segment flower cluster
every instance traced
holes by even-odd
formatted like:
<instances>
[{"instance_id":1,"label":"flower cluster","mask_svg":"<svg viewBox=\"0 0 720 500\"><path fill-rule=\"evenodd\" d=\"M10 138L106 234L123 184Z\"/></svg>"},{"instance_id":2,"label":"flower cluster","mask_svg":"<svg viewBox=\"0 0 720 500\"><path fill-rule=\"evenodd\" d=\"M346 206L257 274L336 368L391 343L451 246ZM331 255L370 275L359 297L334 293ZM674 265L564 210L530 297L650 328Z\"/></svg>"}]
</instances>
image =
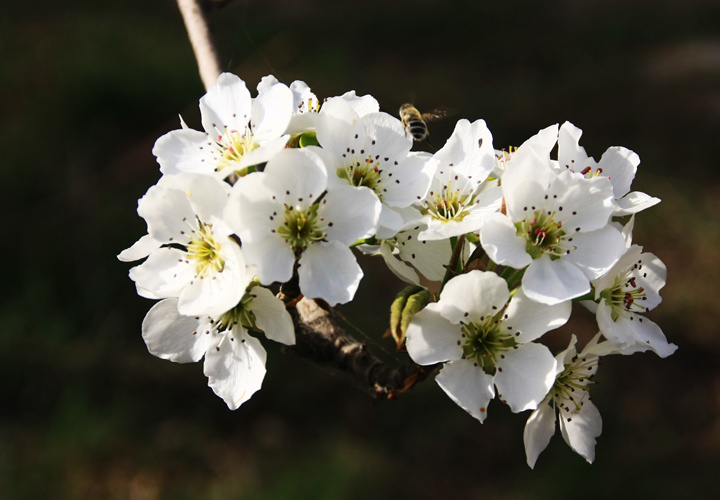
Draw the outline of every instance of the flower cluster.
<instances>
[{"instance_id":1,"label":"flower cluster","mask_svg":"<svg viewBox=\"0 0 720 500\"><path fill-rule=\"evenodd\" d=\"M629 190L640 159L626 148L612 147L596 162L579 146L580 130L570 123L548 127L509 152L494 150L492 134L483 120L459 120L446 144L434 153L413 151L415 141L400 119L380 111L376 99L350 92L320 101L302 81L286 86L268 75L259 84L254 98L240 78L225 72L200 100L202 132L185 125L159 138L153 150L163 176L138 202L138 213L147 222L147 234L117 257L124 261L146 260L129 271L140 296L160 300L148 312L141 329L150 353L177 362L203 361L210 387L234 410L262 386L266 356L261 337L290 345L296 343L293 322L284 304L270 289L293 281L302 295L334 306L352 301L363 274L352 249L382 256L389 270L433 300L407 301L425 308L403 312L403 327L392 331L399 345L417 365L441 365L436 381L452 400L482 422L495 395L514 412L533 410L524 432L528 464L532 467L553 434L557 414L563 437L575 451L591 462L602 421L587 392L602 355L653 351L662 358L675 352L657 325L642 315L659 303L666 272L661 260L631 242L634 215L660 200ZM555 355L539 341L546 332L566 324L574 302L581 302L596 314L599 333L578 354L574 335L567 350Z\"/></svg>"}]
</instances>

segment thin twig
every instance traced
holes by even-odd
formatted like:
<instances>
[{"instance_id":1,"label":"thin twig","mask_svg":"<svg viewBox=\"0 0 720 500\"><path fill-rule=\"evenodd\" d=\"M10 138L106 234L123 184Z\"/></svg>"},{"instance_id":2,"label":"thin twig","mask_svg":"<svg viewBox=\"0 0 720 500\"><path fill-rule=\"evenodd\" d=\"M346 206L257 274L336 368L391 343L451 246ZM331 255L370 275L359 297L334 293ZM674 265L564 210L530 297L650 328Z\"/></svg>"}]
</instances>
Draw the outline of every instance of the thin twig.
<instances>
[{"instance_id":1,"label":"thin twig","mask_svg":"<svg viewBox=\"0 0 720 500\"><path fill-rule=\"evenodd\" d=\"M204 11L199 4L197 0L176 0L185 24L188 34L198 65L200 75L206 89L217 84L217 79L221 72L219 59Z\"/></svg>"}]
</instances>

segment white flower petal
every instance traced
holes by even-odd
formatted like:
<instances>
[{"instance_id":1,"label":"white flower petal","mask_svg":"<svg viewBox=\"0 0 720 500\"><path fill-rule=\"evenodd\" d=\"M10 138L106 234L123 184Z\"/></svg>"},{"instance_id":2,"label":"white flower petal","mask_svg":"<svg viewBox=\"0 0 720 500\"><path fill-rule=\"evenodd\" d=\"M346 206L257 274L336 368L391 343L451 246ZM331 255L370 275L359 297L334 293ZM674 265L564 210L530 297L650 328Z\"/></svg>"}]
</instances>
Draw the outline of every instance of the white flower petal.
<instances>
[{"instance_id":1,"label":"white flower petal","mask_svg":"<svg viewBox=\"0 0 720 500\"><path fill-rule=\"evenodd\" d=\"M328 191L322 201L318 213L324 219L324 223L328 225L326 231L328 239L341 242L347 246L355 242L359 239L373 235L377 227L377 223L381 210L381 204L374 192L366 187L340 186Z\"/></svg>"},{"instance_id":2,"label":"white flower petal","mask_svg":"<svg viewBox=\"0 0 720 500\"><path fill-rule=\"evenodd\" d=\"M311 299L319 298L325 300L331 306L341 303L349 302L353 298L361 280L363 273L351 250L338 241L313 243L302 254L298 271L300 291L307 297Z\"/></svg>"},{"instance_id":3,"label":"white flower petal","mask_svg":"<svg viewBox=\"0 0 720 500\"><path fill-rule=\"evenodd\" d=\"M467 177L481 181L487 178L496 166L495 154L492 145L493 138L483 119L471 123L466 119L461 119L456 124L454 131L444 146L434 156L440 165L451 166L455 172L460 173Z\"/></svg>"},{"instance_id":4,"label":"white flower petal","mask_svg":"<svg viewBox=\"0 0 720 500\"><path fill-rule=\"evenodd\" d=\"M622 147L610 147L603 155L597 167L602 170L601 175L609 178L613 186L614 194L614 198L620 198L626 195L630 190L631 184L635 176L640 160L638 155L629 149Z\"/></svg>"},{"instance_id":5,"label":"white flower petal","mask_svg":"<svg viewBox=\"0 0 720 500\"><path fill-rule=\"evenodd\" d=\"M543 160L549 157L551 151L555 146L558 139L559 129L556 123L541 130L536 134L525 141L513 154L512 160L522 158L531 151L534 156Z\"/></svg>"},{"instance_id":6,"label":"white flower petal","mask_svg":"<svg viewBox=\"0 0 720 500\"><path fill-rule=\"evenodd\" d=\"M592 283L596 291L596 299L600 299L600 294L605 290L614 287L616 278L619 274L623 273L639 259L643 248L637 245L631 245L624 253L614 266L605 274L592 281Z\"/></svg>"},{"instance_id":7,"label":"white flower petal","mask_svg":"<svg viewBox=\"0 0 720 500\"><path fill-rule=\"evenodd\" d=\"M163 359L181 363L195 362L201 359L207 350L212 338L208 328L202 328L202 324L197 317L182 316L178 313L177 304L177 299L166 299L157 303L149 310L142 323L142 335L150 353Z\"/></svg>"},{"instance_id":8,"label":"white flower petal","mask_svg":"<svg viewBox=\"0 0 720 500\"><path fill-rule=\"evenodd\" d=\"M209 88L207 92L200 100L200 106L203 127L213 138L218 134L224 134L225 127L231 130L244 131L247 124L250 119L251 107L251 96L244 82L234 74L224 73L218 77L217 85Z\"/></svg>"},{"instance_id":9,"label":"white flower petal","mask_svg":"<svg viewBox=\"0 0 720 500\"><path fill-rule=\"evenodd\" d=\"M523 436L527 461L528 465L533 468L541 452L546 448L555 432L556 417L555 413L555 409L544 401L531 415L528 419L525 427Z\"/></svg>"},{"instance_id":10,"label":"white flower petal","mask_svg":"<svg viewBox=\"0 0 720 500\"><path fill-rule=\"evenodd\" d=\"M566 231L592 231L606 226L614 209L612 186L609 180L603 177L596 177L589 179L565 171L560 173L556 180L548 188L548 194L553 208L557 207L557 217L561 220Z\"/></svg>"},{"instance_id":11,"label":"white flower petal","mask_svg":"<svg viewBox=\"0 0 720 500\"><path fill-rule=\"evenodd\" d=\"M641 192L631 192L622 198L615 200L616 207L612 215L619 217L634 214L658 204L661 200L659 198L653 197Z\"/></svg>"},{"instance_id":12,"label":"white flower petal","mask_svg":"<svg viewBox=\"0 0 720 500\"><path fill-rule=\"evenodd\" d=\"M258 340L245 333L242 328L235 328L223 335L216 335L213 343L209 348L205 357L204 372L208 379L208 384L218 396L222 398L231 410L235 410L252 396L261 387L266 371L265 365L266 359L266 352Z\"/></svg>"},{"instance_id":13,"label":"white flower petal","mask_svg":"<svg viewBox=\"0 0 720 500\"><path fill-rule=\"evenodd\" d=\"M263 239L274 235L273 231L282 223L282 214L278 214L278 204L272 198L274 193L264 184L264 173L256 172L240 178L233 187L224 212L223 217L229 227L240 237L244 244L248 242Z\"/></svg>"},{"instance_id":14,"label":"white flower petal","mask_svg":"<svg viewBox=\"0 0 720 500\"><path fill-rule=\"evenodd\" d=\"M414 316L406 331L406 345L408 353L415 363L422 365L429 365L446 361L458 360L462 357L463 351L459 343L461 336L461 330L458 325L454 325L440 315L441 306L437 303L431 303Z\"/></svg>"},{"instance_id":15,"label":"white flower petal","mask_svg":"<svg viewBox=\"0 0 720 500\"><path fill-rule=\"evenodd\" d=\"M284 134L289 124L293 111L293 95L291 90L284 84L277 83L265 89L253 100L252 107L252 128L253 138L260 144L273 140Z\"/></svg>"},{"instance_id":16,"label":"white flower petal","mask_svg":"<svg viewBox=\"0 0 720 500\"><path fill-rule=\"evenodd\" d=\"M492 376L486 374L481 368L474 366L473 362L465 360L459 360L445 364L437 376L436 381L439 385L454 402L482 423L487 415L487 408L490 401L494 396L493 380Z\"/></svg>"},{"instance_id":17,"label":"white flower petal","mask_svg":"<svg viewBox=\"0 0 720 500\"><path fill-rule=\"evenodd\" d=\"M367 146L372 146L372 152L373 156L378 155L382 158L387 157L392 161L406 158L413 144L412 137L406 134L402 122L398 119L384 112L366 114L362 119L367 128L368 138L371 143Z\"/></svg>"},{"instance_id":18,"label":"white flower petal","mask_svg":"<svg viewBox=\"0 0 720 500\"><path fill-rule=\"evenodd\" d=\"M247 265L256 267L257 277L262 284L268 285L274 282L285 283L292 277L292 272L295 260L295 256L291 247L279 236L272 236L261 239L244 242L243 249Z\"/></svg>"},{"instance_id":19,"label":"white flower petal","mask_svg":"<svg viewBox=\"0 0 720 500\"><path fill-rule=\"evenodd\" d=\"M591 162L594 167L596 162L588 157L583 147L579 146L579 140L582 134L582 130L569 122L565 122L560 128L558 134L558 166L578 172L582 171Z\"/></svg>"},{"instance_id":20,"label":"white flower petal","mask_svg":"<svg viewBox=\"0 0 720 500\"><path fill-rule=\"evenodd\" d=\"M256 165L267 162L275 156L279 152L284 149L289 139L289 135L283 135L281 136L267 141L262 145L252 150L245 153L240 160L233 165L233 168L238 171L253 165ZM223 178L228 175L226 170L220 170L219 175Z\"/></svg>"},{"instance_id":21,"label":"white flower petal","mask_svg":"<svg viewBox=\"0 0 720 500\"><path fill-rule=\"evenodd\" d=\"M201 175L193 175L188 174L180 176L176 176L180 179L184 180L184 194L188 199L194 213L204 222L210 222L213 217L221 217L228 200L230 190L230 186L226 183L214 177Z\"/></svg>"},{"instance_id":22,"label":"white flower petal","mask_svg":"<svg viewBox=\"0 0 720 500\"><path fill-rule=\"evenodd\" d=\"M519 412L530 409L535 409L545 397L555 381L557 361L548 348L541 344L529 343L519 345L505 353L503 357L497 360L497 372L493 378L498 391L498 397L509 406L513 412Z\"/></svg>"},{"instance_id":23,"label":"white flower petal","mask_svg":"<svg viewBox=\"0 0 720 500\"><path fill-rule=\"evenodd\" d=\"M380 247L380 252L388 268L397 276L404 281L411 284L419 285L420 281L419 277L412 267L401 260L395 257L390 246L386 244L382 244Z\"/></svg>"},{"instance_id":24,"label":"white flower petal","mask_svg":"<svg viewBox=\"0 0 720 500\"><path fill-rule=\"evenodd\" d=\"M265 91L269 89L274 85L280 83L278 79L273 75L267 75L262 77L256 88L257 92L260 93Z\"/></svg>"},{"instance_id":25,"label":"white flower petal","mask_svg":"<svg viewBox=\"0 0 720 500\"><path fill-rule=\"evenodd\" d=\"M643 302L642 306L648 309L652 309L658 305L661 301L658 291L666 285L667 269L664 263L652 253L642 253L638 262L639 266L636 272L640 286L644 287L647 299Z\"/></svg>"},{"instance_id":26,"label":"white flower petal","mask_svg":"<svg viewBox=\"0 0 720 500\"><path fill-rule=\"evenodd\" d=\"M159 248L151 253L145 262L129 270L129 276L136 284L138 294L144 297L153 299L175 297L179 296L183 288L192 278L195 272L194 267L185 261L185 252L172 248Z\"/></svg>"},{"instance_id":27,"label":"white flower petal","mask_svg":"<svg viewBox=\"0 0 720 500\"><path fill-rule=\"evenodd\" d=\"M353 150L360 151L364 144L367 135L364 124L348 102L342 99L330 99L322 105L317 124L316 134L319 144L325 149L338 154L349 153ZM339 166L330 166L333 170Z\"/></svg>"},{"instance_id":28,"label":"white flower petal","mask_svg":"<svg viewBox=\"0 0 720 500\"><path fill-rule=\"evenodd\" d=\"M522 289L518 289L506 310L506 318L503 322L503 326L511 327L520 334L516 336L517 342L524 343L535 340L548 331L558 328L566 323L570 316L572 308L571 302L567 301L554 305L547 305L528 299Z\"/></svg>"},{"instance_id":29,"label":"white flower petal","mask_svg":"<svg viewBox=\"0 0 720 500\"><path fill-rule=\"evenodd\" d=\"M377 223L377 230L375 236L379 239L388 239L393 238L404 225L405 222L402 216L396 211L385 204L381 204L381 209Z\"/></svg>"},{"instance_id":30,"label":"white flower petal","mask_svg":"<svg viewBox=\"0 0 720 500\"><path fill-rule=\"evenodd\" d=\"M226 239L222 245L224 259L224 267L222 271L213 273L203 277L195 277L183 290L179 298L178 309L181 314L190 315L204 315L216 317L235 307L242 298L247 287L253 279L253 275L247 272L242 251L234 241Z\"/></svg>"},{"instance_id":31,"label":"white flower petal","mask_svg":"<svg viewBox=\"0 0 720 500\"><path fill-rule=\"evenodd\" d=\"M406 207L420 199L425 198L437 166L437 162L432 156L412 153L405 160L390 168L392 175L386 187L387 191L383 192L382 196L383 202L393 207Z\"/></svg>"},{"instance_id":32,"label":"white flower petal","mask_svg":"<svg viewBox=\"0 0 720 500\"><path fill-rule=\"evenodd\" d=\"M568 445L577 453L586 459L590 463L594 462L596 439L602 433L602 421L600 413L592 402L588 399L586 399L580 411L567 415L562 410L560 413L560 427L563 437Z\"/></svg>"},{"instance_id":33,"label":"white flower petal","mask_svg":"<svg viewBox=\"0 0 720 500\"><path fill-rule=\"evenodd\" d=\"M668 342L660 327L649 319L637 314L629 313L620 314L616 321L612 320L610 308L603 299L599 304L596 316L600 330L607 339L623 351L640 349L653 351L659 356L663 358L672 354L677 350L677 346Z\"/></svg>"},{"instance_id":34,"label":"white flower petal","mask_svg":"<svg viewBox=\"0 0 720 500\"><path fill-rule=\"evenodd\" d=\"M349 104L352 109L357 115L361 117L371 113L379 112L379 105L376 99L370 95L357 96L355 90L349 91L338 97L334 97L327 100L323 107L335 100L342 100Z\"/></svg>"},{"instance_id":35,"label":"white flower petal","mask_svg":"<svg viewBox=\"0 0 720 500\"><path fill-rule=\"evenodd\" d=\"M135 243L130 247L124 250L117 256L118 260L125 262L130 262L142 259L148 256L153 251L159 248L163 244L149 235L143 236Z\"/></svg>"},{"instance_id":36,"label":"white flower petal","mask_svg":"<svg viewBox=\"0 0 720 500\"><path fill-rule=\"evenodd\" d=\"M439 302L441 309L440 314L445 318L455 324L461 323L481 322L483 318L495 315L504 308L509 298L509 293L507 283L495 273L473 270L468 273L457 276L447 282L441 293Z\"/></svg>"},{"instance_id":37,"label":"white flower petal","mask_svg":"<svg viewBox=\"0 0 720 500\"><path fill-rule=\"evenodd\" d=\"M526 240L522 237L517 235L517 231L512 221L506 216L500 213L497 213L488 215L484 222L480 237L482 246L492 260L497 263L519 269L526 267L532 262L532 258L526 251Z\"/></svg>"},{"instance_id":38,"label":"white flower petal","mask_svg":"<svg viewBox=\"0 0 720 500\"><path fill-rule=\"evenodd\" d=\"M320 158L306 147L301 149L285 149L279 152L268 162L262 175L265 184L277 198L277 203L305 209L314 203L326 189L327 181L326 171Z\"/></svg>"},{"instance_id":39,"label":"white flower petal","mask_svg":"<svg viewBox=\"0 0 720 500\"><path fill-rule=\"evenodd\" d=\"M249 308L255 316L257 327L261 329L267 338L288 345L295 345L295 335L292 319L287 311L283 302L279 299L269 290L265 288L256 286L250 292L254 299L249 303Z\"/></svg>"},{"instance_id":40,"label":"white flower petal","mask_svg":"<svg viewBox=\"0 0 720 500\"><path fill-rule=\"evenodd\" d=\"M533 260L523 276L522 289L530 299L549 305L557 304L583 295L591 290L589 281L581 269L563 259L552 261L546 254L538 259Z\"/></svg>"},{"instance_id":41,"label":"white flower petal","mask_svg":"<svg viewBox=\"0 0 720 500\"><path fill-rule=\"evenodd\" d=\"M625 251L625 240L621 232L611 224L594 231L577 233L572 236L572 244L576 247L561 258L573 264L583 271L589 280L593 280L606 273L613 267Z\"/></svg>"},{"instance_id":42,"label":"white flower petal","mask_svg":"<svg viewBox=\"0 0 720 500\"><path fill-rule=\"evenodd\" d=\"M188 129L180 129L171 131L157 139L152 150L153 155L155 155L160 166L160 171L166 175L175 175L183 172L209 174L213 172L217 163L209 148L207 150L208 135L204 132Z\"/></svg>"},{"instance_id":43,"label":"white flower petal","mask_svg":"<svg viewBox=\"0 0 720 500\"><path fill-rule=\"evenodd\" d=\"M195 214L188 198L184 192L177 189L170 189L157 185L150 188L147 192L138 202L138 214L146 220L148 227L148 234L155 239L163 243L173 242L183 244L188 243L190 230L195 224Z\"/></svg>"},{"instance_id":44,"label":"white flower petal","mask_svg":"<svg viewBox=\"0 0 720 500\"><path fill-rule=\"evenodd\" d=\"M418 240L419 226L413 230L409 231L404 231L398 234L397 239L399 253L399 257L403 260L410 263L424 276L431 281L439 281L443 279L446 271L445 265L451 260L452 248L448 240L430 241L422 241Z\"/></svg>"}]
</instances>

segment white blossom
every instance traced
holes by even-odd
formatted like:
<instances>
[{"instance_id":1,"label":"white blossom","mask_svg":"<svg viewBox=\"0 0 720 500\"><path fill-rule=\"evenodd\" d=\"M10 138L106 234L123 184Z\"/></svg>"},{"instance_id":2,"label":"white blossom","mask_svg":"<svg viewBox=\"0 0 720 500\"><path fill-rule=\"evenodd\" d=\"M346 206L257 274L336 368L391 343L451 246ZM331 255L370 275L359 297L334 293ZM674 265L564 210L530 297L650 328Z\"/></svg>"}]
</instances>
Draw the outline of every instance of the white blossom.
<instances>
[{"instance_id":1,"label":"white blossom","mask_svg":"<svg viewBox=\"0 0 720 500\"><path fill-rule=\"evenodd\" d=\"M549 127L530 140L516 151L507 165L502 180L502 190L507 214L493 213L488 216L480 234L482 246L494 262L517 269L526 268L522 284L523 291L531 299L553 305L586 294L591 290L590 281L606 273L617 261L624 250L624 238L618 229L608 223L613 210L612 187L608 179L597 177L590 179L579 177L570 172L557 173L550 165L549 152L554 144L557 128Z\"/></svg>"},{"instance_id":2,"label":"white blossom","mask_svg":"<svg viewBox=\"0 0 720 500\"><path fill-rule=\"evenodd\" d=\"M171 177L164 177L138 201L138 212L147 222L148 234L118 257L124 260L147 258L144 263L131 269L130 276L135 282L139 295L153 299L178 297L179 313L187 315L214 315L221 314L236 305L253 276L246 268L245 260L238 244L231 238L232 232L221 217L228 199L229 188L227 184L209 176L184 174Z\"/></svg>"},{"instance_id":3,"label":"white blossom","mask_svg":"<svg viewBox=\"0 0 720 500\"><path fill-rule=\"evenodd\" d=\"M535 408L552 386L556 372L556 360L544 345L533 342L546 332L565 324L570 314L570 302L549 306L531 301L519 289L508 304L510 296L506 282L494 273L475 270L451 279L445 286L437 303L432 303L415 315L406 332L406 344L409 355L417 363L423 365L445 363L435 380L449 397L474 417L482 422L485 418L489 401L493 398L497 386L499 398L517 412Z\"/></svg>"},{"instance_id":4,"label":"white blossom","mask_svg":"<svg viewBox=\"0 0 720 500\"><path fill-rule=\"evenodd\" d=\"M190 129L182 122L183 128L169 132L156 141L153 152L164 174L172 175L182 172L208 174L223 178L232 174L244 175L249 167L266 162L287 143L289 136L285 134L292 115L293 94L288 87L280 83L268 84L254 100L243 81L233 74L223 73L218 78L217 85L209 88L207 92L200 100L203 132Z\"/></svg>"},{"instance_id":5,"label":"white blossom","mask_svg":"<svg viewBox=\"0 0 720 500\"><path fill-rule=\"evenodd\" d=\"M358 240L375 234L381 204L368 188L345 186L328 189L326 170L319 157L307 148L282 150L268 163L264 171L252 173L238 180L233 187L230 201L225 212L225 220L241 239L244 252L249 264L256 267L259 280L265 284L288 281L292 277L295 260L299 261L298 275L301 292L309 298L320 298L332 305L352 300L363 274L349 246Z\"/></svg>"},{"instance_id":6,"label":"white blossom","mask_svg":"<svg viewBox=\"0 0 720 500\"><path fill-rule=\"evenodd\" d=\"M479 231L487 215L500 209L502 194L497 182L488 180L496 165L495 153L492 144L492 136L483 119L472 123L464 119L458 121L451 136L443 147L432 156L438 164L427 194L415 204L422 215L420 221L427 225L427 229L423 230L418 237L422 240L440 240L464 234Z\"/></svg>"},{"instance_id":7,"label":"white blossom","mask_svg":"<svg viewBox=\"0 0 720 500\"><path fill-rule=\"evenodd\" d=\"M589 398L589 387L597 370L599 356L617 353L615 347L608 342L598 342L600 333L587 344L581 353L576 353L576 336L572 335L569 347L557 355L557 375L551 390L527 421L524 432L524 441L528 465L533 469L539 455L547 446L555 431L556 415L559 415L561 434L568 445L590 463L594 461L596 439L602 432L602 420L599 412Z\"/></svg>"},{"instance_id":8,"label":"white blossom","mask_svg":"<svg viewBox=\"0 0 720 500\"><path fill-rule=\"evenodd\" d=\"M630 188L640 162L639 156L629 149L622 147L612 147L606 150L599 162L588 156L583 147L579 146L579 140L583 131L569 122L565 122L560 128L558 140L558 168L568 170L588 178L599 176L609 179L613 187L615 208L613 216L623 216L633 214L655 205L660 202L659 198L653 197L641 192L630 192Z\"/></svg>"},{"instance_id":9,"label":"white blossom","mask_svg":"<svg viewBox=\"0 0 720 500\"><path fill-rule=\"evenodd\" d=\"M350 185L368 187L382 203L378 232L378 238L391 238L406 223L398 210L409 206L426 195L436 164L431 156L423 153L409 153L414 141L405 132L400 120L385 113L378 112L360 115L347 100L335 98L325 103L320 111L317 129L317 139L322 148L315 151L321 155L328 170L328 186Z\"/></svg>"},{"instance_id":10,"label":"white blossom","mask_svg":"<svg viewBox=\"0 0 720 500\"><path fill-rule=\"evenodd\" d=\"M677 346L668 342L660 327L655 323L642 315L656 307L662 301L658 291L665 285L667 271L665 265L654 254L642 252L642 247L633 244L607 274L593 281L593 284L599 304L587 303L596 313L598 324L603 335L622 351L652 350L661 357L667 357L676 350Z\"/></svg>"},{"instance_id":11,"label":"white blossom","mask_svg":"<svg viewBox=\"0 0 720 500\"><path fill-rule=\"evenodd\" d=\"M218 396L222 398L231 410L236 409L251 397L260 388L265 375L266 352L258 339L249 333L249 329L263 331L267 337L288 345L295 344L295 339L292 321L282 302L267 289L254 285L236 306L218 316L185 316L178 313L177 299L164 299L150 309L143 322L143 337L149 350L153 355L179 363L197 362L204 356L204 372L208 379L208 384Z\"/></svg>"}]
</instances>

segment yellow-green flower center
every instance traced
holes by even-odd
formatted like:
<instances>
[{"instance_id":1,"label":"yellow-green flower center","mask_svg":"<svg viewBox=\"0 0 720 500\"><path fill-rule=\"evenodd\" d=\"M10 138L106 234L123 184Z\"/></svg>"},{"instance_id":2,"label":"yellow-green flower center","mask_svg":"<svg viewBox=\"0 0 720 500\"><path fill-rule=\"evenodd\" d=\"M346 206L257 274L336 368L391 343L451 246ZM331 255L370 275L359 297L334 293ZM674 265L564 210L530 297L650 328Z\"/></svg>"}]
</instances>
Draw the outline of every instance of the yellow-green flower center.
<instances>
[{"instance_id":1,"label":"yellow-green flower center","mask_svg":"<svg viewBox=\"0 0 720 500\"><path fill-rule=\"evenodd\" d=\"M597 368L598 357L594 355L580 358L576 355L565 367L564 371L558 375L550 393L554 403L567 412L572 412L580 410L584 400L589 390L589 385L593 383L592 379Z\"/></svg>"},{"instance_id":2,"label":"yellow-green flower center","mask_svg":"<svg viewBox=\"0 0 720 500\"><path fill-rule=\"evenodd\" d=\"M196 273L198 277L203 278L223 271L225 263L220 253L221 245L213 235L212 230L212 224L203 222L198 219L198 225L197 229L193 230L193 236L187 246L187 252L188 260L192 261L196 267Z\"/></svg>"},{"instance_id":3,"label":"yellow-green flower center","mask_svg":"<svg viewBox=\"0 0 720 500\"><path fill-rule=\"evenodd\" d=\"M258 284L254 281L250 286L240 302L232 309L228 311L218 318L215 323L218 332L223 332L235 325L239 324L249 330L257 330L255 314L248 308L254 297L251 293L251 289Z\"/></svg>"},{"instance_id":4,"label":"yellow-green flower center","mask_svg":"<svg viewBox=\"0 0 720 500\"><path fill-rule=\"evenodd\" d=\"M320 227L320 223L322 219L317 213L319 205L315 203L305 210L285 205L284 222L278 227L277 232L296 251L301 251L307 247L310 243L323 240L327 234Z\"/></svg>"},{"instance_id":5,"label":"yellow-green flower center","mask_svg":"<svg viewBox=\"0 0 720 500\"><path fill-rule=\"evenodd\" d=\"M246 169L236 169L238 164L247 153L257 148L258 144L254 142L253 136L251 130L247 128L243 131L225 129L225 134L218 135L216 143L220 154L216 168L217 172L226 169L231 170L241 177L246 173Z\"/></svg>"},{"instance_id":6,"label":"yellow-green flower center","mask_svg":"<svg viewBox=\"0 0 720 500\"><path fill-rule=\"evenodd\" d=\"M496 370L497 359L504 357L504 352L516 346L517 342L511 334L503 332L500 320L497 316L482 319L477 323L462 323L462 338L459 342L463 351L463 359L472 360L488 374L493 375Z\"/></svg>"},{"instance_id":7,"label":"yellow-green flower center","mask_svg":"<svg viewBox=\"0 0 720 500\"><path fill-rule=\"evenodd\" d=\"M633 269L630 269L616 277L613 286L601 292L601 296L611 308L611 317L615 322L623 311L643 312L647 312L648 309L641 304L647 299L644 287L639 287L636 282L636 279L633 273Z\"/></svg>"},{"instance_id":8,"label":"yellow-green flower center","mask_svg":"<svg viewBox=\"0 0 720 500\"><path fill-rule=\"evenodd\" d=\"M462 221L464 217L469 214L469 210L475 202L475 194L463 194L461 190L452 188L452 182L448 182L447 186L443 187L442 191L438 192L431 192L430 197L426 200L424 209L420 213L431 215L433 219L446 223L452 221Z\"/></svg>"},{"instance_id":9,"label":"yellow-green flower center","mask_svg":"<svg viewBox=\"0 0 720 500\"><path fill-rule=\"evenodd\" d=\"M517 235L526 238L526 252L534 259L536 259L547 253L551 259L555 260L560 258L564 251L560 244L566 233L562 228L562 222L554 219L556 213L539 212L535 212L534 217L530 219L527 218L515 223Z\"/></svg>"},{"instance_id":10,"label":"yellow-green flower center","mask_svg":"<svg viewBox=\"0 0 720 500\"><path fill-rule=\"evenodd\" d=\"M364 186L369 188L376 192L380 197L381 193L379 187L381 181L379 163L371 156L369 156L362 161L357 161L354 163L337 169L337 176L344 179L354 186Z\"/></svg>"}]
</instances>

